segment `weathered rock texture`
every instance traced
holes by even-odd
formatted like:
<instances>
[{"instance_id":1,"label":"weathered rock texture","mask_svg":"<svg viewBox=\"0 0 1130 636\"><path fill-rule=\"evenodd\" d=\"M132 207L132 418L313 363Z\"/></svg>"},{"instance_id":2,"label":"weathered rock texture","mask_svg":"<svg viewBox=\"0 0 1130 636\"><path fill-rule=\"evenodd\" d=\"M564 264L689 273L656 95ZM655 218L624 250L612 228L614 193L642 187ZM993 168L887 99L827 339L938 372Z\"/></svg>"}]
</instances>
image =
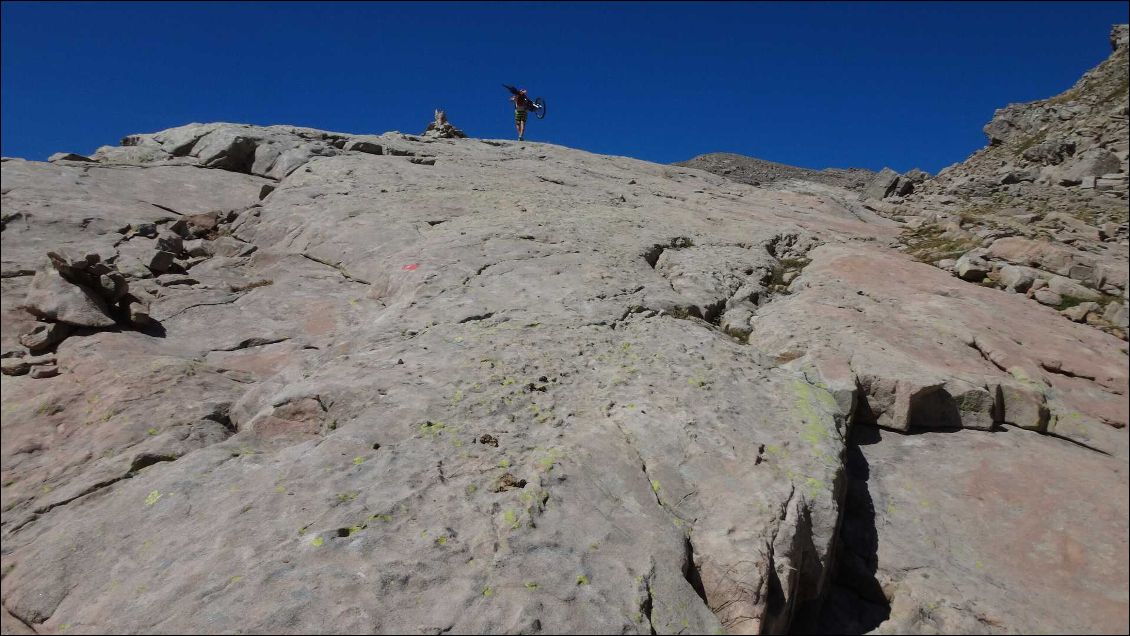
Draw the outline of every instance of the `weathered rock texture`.
<instances>
[{"instance_id":1,"label":"weathered rock texture","mask_svg":"<svg viewBox=\"0 0 1130 636\"><path fill-rule=\"evenodd\" d=\"M455 632L780 633L809 624L837 629L1027 631L1046 624L1083 632L1126 623L1127 352L1125 342L1010 292L974 284L884 247L899 237L900 223L863 208L842 188L817 183L791 190L750 187L709 173L539 144L475 139L329 133L302 128L198 124L126 139L86 160L3 161L3 185L3 375L2 615L5 632ZM1072 561L1039 581L1031 573L1062 554ZM860 460L889 467L879 479L860 472ZM869 446L856 436L882 426L884 442ZM935 502L928 517L907 514L919 499ZM868 535L867 499L878 506Z\"/></svg>"},{"instance_id":2,"label":"weathered rock texture","mask_svg":"<svg viewBox=\"0 0 1130 636\"><path fill-rule=\"evenodd\" d=\"M898 175L892 171L883 171L863 193L865 207L906 224L898 244L914 256L969 280L1027 295L1032 301L1057 308L1068 319L1093 326L1127 340L1128 212L1128 64L1127 25L1117 25L1109 35L1113 53L1067 91L1049 99L1001 108L984 128L990 144L967 159L918 184L909 183L922 175ZM978 259L981 264L971 276L961 270L962 256Z\"/></svg>"},{"instance_id":3,"label":"weathered rock texture","mask_svg":"<svg viewBox=\"0 0 1130 636\"><path fill-rule=\"evenodd\" d=\"M859 633L874 629L878 633L1121 633L1127 628L1126 571L1120 564L1128 560L1126 541L1109 541L1112 534L1128 532L1127 466L1119 461L1094 466L1087 450L1010 430L993 433L900 436L859 427L847 459L849 483L841 532L841 559L832 590L813 631Z\"/></svg>"}]
</instances>

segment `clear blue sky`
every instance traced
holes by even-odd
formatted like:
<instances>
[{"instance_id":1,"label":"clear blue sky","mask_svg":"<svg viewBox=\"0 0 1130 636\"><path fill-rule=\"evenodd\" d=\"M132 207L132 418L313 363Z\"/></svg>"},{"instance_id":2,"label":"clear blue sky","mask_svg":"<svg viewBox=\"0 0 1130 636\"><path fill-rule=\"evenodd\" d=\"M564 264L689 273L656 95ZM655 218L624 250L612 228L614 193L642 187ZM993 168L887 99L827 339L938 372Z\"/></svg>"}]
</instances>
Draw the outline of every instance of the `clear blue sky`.
<instances>
[{"instance_id":1,"label":"clear blue sky","mask_svg":"<svg viewBox=\"0 0 1130 636\"><path fill-rule=\"evenodd\" d=\"M981 128L999 106L1048 97L1062 91L1109 54L1108 33L1112 24L1127 21L1127 3L1047 2L959 3L528 3L53 3L3 2L2 13L2 155L39 159L61 150L88 153L127 134L154 131L196 121L294 124L345 132L421 132L435 107L445 107L452 121L474 137L508 137L514 134L504 83L522 84L548 101L549 117L529 124L528 139L667 163L714 151L729 151L805 167L921 168L934 172L985 145Z\"/></svg>"}]
</instances>

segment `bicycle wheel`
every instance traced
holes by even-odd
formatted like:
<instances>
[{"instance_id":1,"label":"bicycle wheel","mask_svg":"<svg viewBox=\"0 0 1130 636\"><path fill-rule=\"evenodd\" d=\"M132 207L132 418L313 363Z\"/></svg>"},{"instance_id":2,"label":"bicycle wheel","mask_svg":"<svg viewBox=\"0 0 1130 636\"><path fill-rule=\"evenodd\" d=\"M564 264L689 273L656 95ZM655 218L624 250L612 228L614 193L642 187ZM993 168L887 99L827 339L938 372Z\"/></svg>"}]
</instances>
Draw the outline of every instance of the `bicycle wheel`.
<instances>
[{"instance_id":1,"label":"bicycle wheel","mask_svg":"<svg viewBox=\"0 0 1130 636\"><path fill-rule=\"evenodd\" d=\"M536 117L539 119L544 119L546 112L546 107L543 98L539 97L534 100L533 104L535 108L534 112Z\"/></svg>"}]
</instances>

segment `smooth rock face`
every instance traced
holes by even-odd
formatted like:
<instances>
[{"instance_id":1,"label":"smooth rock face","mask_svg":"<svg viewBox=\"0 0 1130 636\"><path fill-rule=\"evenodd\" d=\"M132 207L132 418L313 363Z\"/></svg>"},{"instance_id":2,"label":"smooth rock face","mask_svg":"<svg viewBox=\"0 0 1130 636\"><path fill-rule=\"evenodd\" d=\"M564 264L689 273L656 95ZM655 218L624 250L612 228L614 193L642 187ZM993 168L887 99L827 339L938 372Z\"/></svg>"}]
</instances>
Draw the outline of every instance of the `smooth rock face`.
<instances>
[{"instance_id":1,"label":"smooth rock face","mask_svg":"<svg viewBox=\"0 0 1130 636\"><path fill-rule=\"evenodd\" d=\"M1017 425L1010 433L1035 451L1068 443L1033 431L1045 430L1103 452L1076 448L1078 466L1125 473L1127 369L1124 342L1011 293L972 284L884 247L899 233L893 221L859 210L851 191L825 184L761 190L703 172L531 143L339 133L208 124L125 138L126 146L100 150L83 178L68 163L3 162L4 211L21 210L2 233L5 272L33 272L55 244L96 246L128 283L129 307L112 330L76 330L34 365L19 343L37 322L8 298L27 294L32 275L4 276L3 334L6 356L3 400L2 591L5 623L45 631L112 632L780 632L817 611L834 586L853 420L911 432ZM1104 555L1125 543L1124 523L1089 526L1085 542ZM1001 603L1001 630L1028 626L1023 607ZM956 548L936 556L947 577L959 575L962 555ZM1125 517L1124 503L1095 501L1094 513ZM84 227L65 203L89 194ZM169 253L168 273L153 272L145 258ZM1000 583L1022 589L1030 582L1013 571ZM1089 570L1072 570L1058 584L1078 584ZM214 212L214 224L184 218ZM142 206L138 192L161 194Z\"/></svg>"},{"instance_id":2,"label":"smooth rock face","mask_svg":"<svg viewBox=\"0 0 1130 636\"><path fill-rule=\"evenodd\" d=\"M1128 533L1127 463L1105 460L1077 446L1011 429L995 433L968 431L950 435L899 436L860 428L848 456L849 490L842 534L845 553L823 620L825 633L951 633L974 634L1021 633L1120 633L1129 621L1125 591L1128 568L1127 542L1110 542L1108 532Z\"/></svg>"},{"instance_id":3,"label":"smooth rock face","mask_svg":"<svg viewBox=\"0 0 1130 636\"><path fill-rule=\"evenodd\" d=\"M1036 309L1021 297L959 281L928 265L908 263L893 254L829 245L810 251L811 262L794 285L795 292L762 308L753 322L749 344L808 373L825 374L824 369L849 369L862 384L857 419L897 430L924 428L991 428L994 422L1018 422L998 391L1004 387L1028 388L1046 399L1053 421L1050 431L1123 458L1130 456L1125 429L1130 413L1125 398L1129 378L1121 343L1111 336L1066 321L1051 309ZM1079 382L1080 373L1094 380Z\"/></svg>"}]
</instances>

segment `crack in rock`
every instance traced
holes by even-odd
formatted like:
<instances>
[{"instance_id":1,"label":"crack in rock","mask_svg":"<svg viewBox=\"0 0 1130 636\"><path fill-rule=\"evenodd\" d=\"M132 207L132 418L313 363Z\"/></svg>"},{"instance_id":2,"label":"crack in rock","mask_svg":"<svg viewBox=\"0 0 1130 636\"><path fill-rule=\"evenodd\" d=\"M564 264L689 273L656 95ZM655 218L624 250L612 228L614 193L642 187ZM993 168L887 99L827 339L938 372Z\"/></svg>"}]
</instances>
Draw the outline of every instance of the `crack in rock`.
<instances>
[{"instance_id":1,"label":"crack in rock","mask_svg":"<svg viewBox=\"0 0 1130 636\"><path fill-rule=\"evenodd\" d=\"M25 628L31 632L36 634L41 633L35 628L35 624L26 617L19 614L8 607L7 604L2 604L3 610L6 613Z\"/></svg>"},{"instance_id":2,"label":"crack in rock","mask_svg":"<svg viewBox=\"0 0 1130 636\"><path fill-rule=\"evenodd\" d=\"M300 255L312 261L334 269L340 273L344 278L350 281L368 285L371 285L370 281L368 281L350 274L339 264L341 263L334 264L304 252Z\"/></svg>"},{"instance_id":3,"label":"crack in rock","mask_svg":"<svg viewBox=\"0 0 1130 636\"><path fill-rule=\"evenodd\" d=\"M480 321L488 319L495 315L495 312L487 312L487 313L469 316L459 320L457 324L463 324L475 321Z\"/></svg>"},{"instance_id":4,"label":"crack in rock","mask_svg":"<svg viewBox=\"0 0 1130 636\"><path fill-rule=\"evenodd\" d=\"M237 344L227 347L215 349L211 349L210 352L228 352L279 343L290 340L289 337L266 338L264 337L253 337L242 340Z\"/></svg>"}]
</instances>

